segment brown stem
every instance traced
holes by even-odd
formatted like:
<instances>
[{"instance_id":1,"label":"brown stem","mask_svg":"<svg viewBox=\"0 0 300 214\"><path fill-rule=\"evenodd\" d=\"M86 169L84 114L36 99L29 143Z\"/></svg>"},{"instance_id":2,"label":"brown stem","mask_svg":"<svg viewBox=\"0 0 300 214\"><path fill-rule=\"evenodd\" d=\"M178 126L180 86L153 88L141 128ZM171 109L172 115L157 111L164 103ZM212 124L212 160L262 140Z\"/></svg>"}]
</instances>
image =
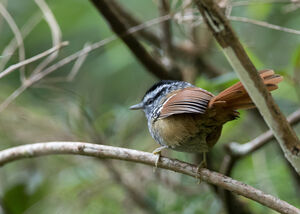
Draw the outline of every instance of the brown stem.
<instances>
[{"instance_id":1,"label":"brown stem","mask_svg":"<svg viewBox=\"0 0 300 214\"><path fill-rule=\"evenodd\" d=\"M127 46L132 52L135 56L148 70L150 72L156 76L161 79L181 79L181 77L179 76L170 75L169 71L156 59L150 55L140 42L136 38L133 34L126 34L128 28L124 22L123 24L122 18L120 18L118 12L117 14L106 0L91 0L94 5L107 21L110 25L111 28L118 36Z\"/></svg>"}]
</instances>

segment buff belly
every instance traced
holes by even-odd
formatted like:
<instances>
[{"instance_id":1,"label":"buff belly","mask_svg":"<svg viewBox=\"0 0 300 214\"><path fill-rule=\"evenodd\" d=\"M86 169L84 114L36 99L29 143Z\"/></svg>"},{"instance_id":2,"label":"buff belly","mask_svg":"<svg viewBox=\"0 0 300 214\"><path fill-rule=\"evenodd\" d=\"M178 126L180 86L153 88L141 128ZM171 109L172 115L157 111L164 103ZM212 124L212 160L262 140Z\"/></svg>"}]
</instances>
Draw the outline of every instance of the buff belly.
<instances>
[{"instance_id":1,"label":"buff belly","mask_svg":"<svg viewBox=\"0 0 300 214\"><path fill-rule=\"evenodd\" d=\"M213 144L218 140L216 139L211 139L215 142L207 142L207 138L209 138L214 131L219 133L217 138L220 136L221 128L220 130L215 126L207 126L206 122L207 120L200 115L186 114L181 114L179 115L175 115L165 118L156 120L155 122L151 123L153 132L152 133L153 138L162 146L167 146L172 149L179 151L200 153L201 152L207 152L211 146L210 144L213 143Z\"/></svg>"}]
</instances>

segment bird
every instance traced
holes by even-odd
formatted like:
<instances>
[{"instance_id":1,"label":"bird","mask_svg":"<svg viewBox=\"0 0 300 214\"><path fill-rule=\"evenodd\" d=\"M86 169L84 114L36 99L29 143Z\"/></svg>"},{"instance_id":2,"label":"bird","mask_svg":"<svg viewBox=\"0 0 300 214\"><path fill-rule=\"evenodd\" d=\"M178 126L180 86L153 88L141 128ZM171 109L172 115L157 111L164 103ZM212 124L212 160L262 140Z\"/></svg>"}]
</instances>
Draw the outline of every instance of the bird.
<instances>
[{"instance_id":1,"label":"bird","mask_svg":"<svg viewBox=\"0 0 300 214\"><path fill-rule=\"evenodd\" d=\"M170 149L183 152L194 153L203 153L203 160L198 166L198 168L206 167L206 153L210 151L217 142L221 135L223 125L228 122L239 118L239 112L236 110L245 109L251 109L256 107L241 82L235 84L224 90L215 96L210 92L204 89L195 86L188 82L172 80L161 80L153 85L145 94L141 102L130 107L131 110L143 109L146 117L149 131L151 135L160 146L152 152L158 156L154 165L157 167L162 150L166 149ZM272 91L278 88L277 84L283 80L283 77L268 69L260 71L259 74L268 91Z\"/></svg>"}]
</instances>

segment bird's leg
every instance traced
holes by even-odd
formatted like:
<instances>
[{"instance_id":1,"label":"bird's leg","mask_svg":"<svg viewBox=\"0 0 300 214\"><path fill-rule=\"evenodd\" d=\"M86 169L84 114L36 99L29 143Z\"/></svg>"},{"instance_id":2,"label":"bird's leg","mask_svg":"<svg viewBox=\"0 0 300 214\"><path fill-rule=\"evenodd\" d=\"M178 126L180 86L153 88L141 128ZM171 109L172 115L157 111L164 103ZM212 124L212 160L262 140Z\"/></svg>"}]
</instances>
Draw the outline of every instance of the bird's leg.
<instances>
[{"instance_id":1,"label":"bird's leg","mask_svg":"<svg viewBox=\"0 0 300 214\"><path fill-rule=\"evenodd\" d=\"M206 152L203 152L203 158L199 165L197 167L197 174L199 174L199 173L202 168L206 168L207 167L206 156ZM199 185L201 183L201 179L199 176Z\"/></svg>"},{"instance_id":2,"label":"bird's leg","mask_svg":"<svg viewBox=\"0 0 300 214\"><path fill-rule=\"evenodd\" d=\"M197 167L197 172L198 174L201 168L206 168L207 167L206 156L206 152L203 152L203 158L199 165Z\"/></svg>"},{"instance_id":3,"label":"bird's leg","mask_svg":"<svg viewBox=\"0 0 300 214\"><path fill-rule=\"evenodd\" d=\"M161 155L161 151L169 147L167 146L162 146L160 147L155 149L152 153L155 155L157 155L157 158L155 162L155 170L157 168L159 160Z\"/></svg>"}]
</instances>

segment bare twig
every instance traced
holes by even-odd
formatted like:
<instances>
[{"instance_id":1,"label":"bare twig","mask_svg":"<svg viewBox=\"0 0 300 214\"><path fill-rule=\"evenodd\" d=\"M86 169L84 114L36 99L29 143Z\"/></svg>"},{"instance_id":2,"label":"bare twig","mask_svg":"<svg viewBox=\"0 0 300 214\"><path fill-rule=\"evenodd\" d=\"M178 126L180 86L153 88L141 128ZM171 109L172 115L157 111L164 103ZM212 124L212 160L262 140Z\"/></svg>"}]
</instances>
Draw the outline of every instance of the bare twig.
<instances>
[{"instance_id":1,"label":"bare twig","mask_svg":"<svg viewBox=\"0 0 300 214\"><path fill-rule=\"evenodd\" d=\"M36 4L38 5L41 10L48 25L51 31L52 39L52 45L53 47L59 45L61 42L61 37L62 37L60 28L56 20L54 15L51 10L47 4L45 0L35 0ZM34 70L31 75L33 75L41 71L49 64L54 60L55 60L58 55L59 51L55 51L57 52L54 52L38 65Z\"/></svg>"},{"instance_id":2,"label":"bare twig","mask_svg":"<svg viewBox=\"0 0 300 214\"><path fill-rule=\"evenodd\" d=\"M73 66L72 69L66 78L66 81L70 82L73 81L78 72L85 60L88 54L89 53L85 51L86 52L85 54L78 57ZM83 50L87 49L88 52L90 50L90 43L86 43L84 46Z\"/></svg>"},{"instance_id":3,"label":"bare twig","mask_svg":"<svg viewBox=\"0 0 300 214\"><path fill-rule=\"evenodd\" d=\"M139 21L136 17L133 16L133 14L127 11L115 0L110 0L110 4L113 9L120 15L120 18L124 19L125 23L126 21L128 25L127 27L139 26L144 23ZM157 47L160 47L161 43L159 38L156 34L145 27L142 27L144 28L138 31L137 30L137 35L138 35L146 41L150 43ZM152 20L154 21L163 22L163 21L171 19L171 16L169 15L167 16L159 17L159 18Z\"/></svg>"},{"instance_id":4,"label":"bare twig","mask_svg":"<svg viewBox=\"0 0 300 214\"><path fill-rule=\"evenodd\" d=\"M255 20L244 17L241 17L232 16L228 17L229 20L243 22L252 24L268 28L284 32L289 33L300 35L300 30L298 30L287 28L272 24L268 23L269 22Z\"/></svg>"},{"instance_id":5,"label":"bare twig","mask_svg":"<svg viewBox=\"0 0 300 214\"><path fill-rule=\"evenodd\" d=\"M10 66L2 72L0 74L0 79L17 69L31 63L40 59L50 54L51 54L61 48L69 44L67 43L69 42L62 42L62 43L47 50L43 52L25 60L18 63Z\"/></svg>"},{"instance_id":6,"label":"bare twig","mask_svg":"<svg viewBox=\"0 0 300 214\"><path fill-rule=\"evenodd\" d=\"M8 43L8 44L4 49L1 54L1 56L5 56L5 58L1 59L0 62L0 71L3 71L7 63L10 59L13 54L18 47L18 43L15 37ZM25 39L36 26L41 20L41 16L38 12L38 14L34 14L24 25L21 29L21 34L23 39Z\"/></svg>"},{"instance_id":7,"label":"bare twig","mask_svg":"<svg viewBox=\"0 0 300 214\"><path fill-rule=\"evenodd\" d=\"M288 13L292 12L299 9L300 7L300 1L294 0L293 3L289 4L285 6L284 5L283 12Z\"/></svg>"},{"instance_id":8,"label":"bare twig","mask_svg":"<svg viewBox=\"0 0 300 214\"><path fill-rule=\"evenodd\" d=\"M172 30L171 19L169 19L161 23L162 34L161 39L161 46L164 51L165 54L161 57L163 64L169 69L167 70L174 71L174 76L179 71L178 66L178 64L174 60L174 56L175 56L173 51L174 49L172 35ZM159 11L161 16L167 16L167 15L171 16L170 9L170 5L169 0L159 0ZM181 68L181 73L182 79L186 79L184 73Z\"/></svg>"},{"instance_id":9,"label":"bare twig","mask_svg":"<svg viewBox=\"0 0 300 214\"><path fill-rule=\"evenodd\" d=\"M241 144L233 142L226 145L226 149L228 150L229 154L237 158L239 158L247 155L252 153L260 148L273 139L274 139L274 136L271 130L268 130L268 131L260 135L254 139L247 143L243 144ZM293 125L297 124L300 120L300 109L290 114L287 119L290 124Z\"/></svg>"},{"instance_id":10,"label":"bare twig","mask_svg":"<svg viewBox=\"0 0 300 214\"><path fill-rule=\"evenodd\" d=\"M28 86L23 84L18 88L9 96L0 104L0 112L1 112L11 103L21 94L28 88Z\"/></svg>"},{"instance_id":11,"label":"bare twig","mask_svg":"<svg viewBox=\"0 0 300 214\"><path fill-rule=\"evenodd\" d=\"M43 78L56 70L61 67L77 59L77 58L87 54L89 52L103 46L104 45L114 40L116 40L116 36L113 36L106 39L105 39L93 44L88 48L87 47L82 49L82 50L75 53L63 59L51 66L47 68L43 71L31 76L17 89L7 98L0 104L0 112L1 112L12 102L22 93L29 87Z\"/></svg>"},{"instance_id":12,"label":"bare twig","mask_svg":"<svg viewBox=\"0 0 300 214\"><path fill-rule=\"evenodd\" d=\"M112 162L113 161L107 160L102 160L107 170L115 181L119 185L126 190L129 196L135 204L137 204L144 212L145 213L154 214L158 213L155 208L150 202L150 201L146 196L141 190L136 187L138 186L133 185L124 179L124 177L118 170Z\"/></svg>"},{"instance_id":13,"label":"bare twig","mask_svg":"<svg viewBox=\"0 0 300 214\"><path fill-rule=\"evenodd\" d=\"M249 58L230 25L228 20L213 1L207 0L195 0L197 6L210 29L223 49L225 55L238 75L241 81L255 104L268 125L273 132L281 147L286 157L291 163L299 175L300 173L300 142L295 133L276 104L260 78L256 69Z\"/></svg>"},{"instance_id":14,"label":"bare twig","mask_svg":"<svg viewBox=\"0 0 300 214\"><path fill-rule=\"evenodd\" d=\"M248 1L250 0L247 0L243 1L239 1L233 2L230 4L234 7L241 6L247 6L253 4L265 4L282 3L288 3L299 2L299 0L252 0Z\"/></svg>"},{"instance_id":15,"label":"bare twig","mask_svg":"<svg viewBox=\"0 0 300 214\"><path fill-rule=\"evenodd\" d=\"M171 28L171 24L170 19L165 21L161 23L163 35L162 33L162 45L163 47L166 51L167 55L169 55L169 57L172 53L172 39ZM159 8L160 14L161 16L165 16L170 14L170 4L168 0L159 0Z\"/></svg>"},{"instance_id":16,"label":"bare twig","mask_svg":"<svg viewBox=\"0 0 300 214\"><path fill-rule=\"evenodd\" d=\"M56 63L47 68L43 71L33 76L29 79L32 83L32 84L40 80L54 71L63 66L75 60L79 57L81 57L85 55L91 51L101 47L117 39L114 35L110 37L95 43L90 46L85 47L81 50L69 56L64 58Z\"/></svg>"},{"instance_id":17,"label":"bare twig","mask_svg":"<svg viewBox=\"0 0 300 214\"><path fill-rule=\"evenodd\" d=\"M135 37L134 35L130 34L124 35L128 30L127 26L123 23L123 19L118 16L120 15L116 13L110 5L107 0L91 0L100 13L103 15L110 25L112 30L118 35L132 52L139 61L152 73L156 76L162 79L181 79L178 72L178 76L170 75L169 71L165 68L159 60L152 57L139 41Z\"/></svg>"},{"instance_id":18,"label":"bare twig","mask_svg":"<svg viewBox=\"0 0 300 214\"><path fill-rule=\"evenodd\" d=\"M24 61L25 59L25 50L22 35L19 29L14 20L10 14L3 5L4 4L0 3L0 12L3 17L4 17L11 29L14 34L16 40L19 48L19 61ZM25 66L22 66L20 69L20 76L22 81L25 80Z\"/></svg>"},{"instance_id":19,"label":"bare twig","mask_svg":"<svg viewBox=\"0 0 300 214\"><path fill-rule=\"evenodd\" d=\"M106 158L123 160L154 166L157 156L151 153L123 148L86 143L78 142L49 142L45 143L41 143L31 144L15 147L1 151L0 154L0 166L17 160L54 154L72 154L96 157L99 158ZM281 200L273 196L266 194L261 191L241 182L232 179L216 172L203 168L197 174L197 166L165 157L161 157L158 167L191 176L213 184L234 192L248 198L258 202L268 207L281 213L292 214L299 214L300 210L284 201Z\"/></svg>"}]
</instances>

